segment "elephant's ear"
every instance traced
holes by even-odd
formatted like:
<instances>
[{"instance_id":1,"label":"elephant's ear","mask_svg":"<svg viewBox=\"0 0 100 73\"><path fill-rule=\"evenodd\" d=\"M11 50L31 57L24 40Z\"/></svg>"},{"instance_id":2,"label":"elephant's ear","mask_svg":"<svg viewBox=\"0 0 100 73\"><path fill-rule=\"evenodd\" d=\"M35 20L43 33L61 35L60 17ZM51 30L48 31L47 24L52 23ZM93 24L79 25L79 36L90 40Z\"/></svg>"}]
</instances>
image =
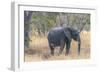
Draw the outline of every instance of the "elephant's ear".
<instances>
[{"instance_id":1,"label":"elephant's ear","mask_svg":"<svg viewBox=\"0 0 100 73\"><path fill-rule=\"evenodd\" d=\"M70 41L71 41L71 34L68 29L64 29L64 34L66 38Z\"/></svg>"}]
</instances>

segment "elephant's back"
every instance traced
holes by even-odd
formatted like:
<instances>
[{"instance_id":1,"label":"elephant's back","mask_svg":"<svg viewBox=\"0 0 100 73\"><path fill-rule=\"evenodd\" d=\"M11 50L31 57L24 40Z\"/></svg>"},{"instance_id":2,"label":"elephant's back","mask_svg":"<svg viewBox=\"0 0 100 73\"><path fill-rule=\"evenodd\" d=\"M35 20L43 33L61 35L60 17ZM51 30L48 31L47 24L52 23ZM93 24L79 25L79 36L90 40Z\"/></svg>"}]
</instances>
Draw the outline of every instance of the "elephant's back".
<instances>
[{"instance_id":1,"label":"elephant's back","mask_svg":"<svg viewBox=\"0 0 100 73\"><path fill-rule=\"evenodd\" d=\"M60 36L63 32L63 28L61 27L56 27L54 28L53 28L49 31L48 36L49 37L54 37L52 36L57 37L55 36L59 37L59 34Z\"/></svg>"},{"instance_id":2,"label":"elephant's back","mask_svg":"<svg viewBox=\"0 0 100 73\"><path fill-rule=\"evenodd\" d=\"M54 27L56 28L52 28L49 32L48 34L50 34L54 35L55 33L58 34L62 32L63 31L63 27Z\"/></svg>"}]
</instances>

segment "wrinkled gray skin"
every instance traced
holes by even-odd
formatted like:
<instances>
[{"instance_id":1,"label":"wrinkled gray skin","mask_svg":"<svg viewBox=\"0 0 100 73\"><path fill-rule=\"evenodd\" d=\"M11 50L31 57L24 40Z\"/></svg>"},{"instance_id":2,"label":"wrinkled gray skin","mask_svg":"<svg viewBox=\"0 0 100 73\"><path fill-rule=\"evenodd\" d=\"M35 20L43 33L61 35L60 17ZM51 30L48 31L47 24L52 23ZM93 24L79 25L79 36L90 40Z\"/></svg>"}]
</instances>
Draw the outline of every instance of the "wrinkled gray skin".
<instances>
[{"instance_id":1,"label":"wrinkled gray skin","mask_svg":"<svg viewBox=\"0 0 100 73\"><path fill-rule=\"evenodd\" d=\"M78 56L80 53L80 45L81 45L79 33L81 33L79 31L73 28L67 27L58 27L51 29L48 34L48 41L51 52L51 55L54 55L54 48L56 47L60 47L59 55L60 54L61 54L64 48L64 47L66 43L66 54L64 55L68 55L69 53L71 43L72 39L78 42Z\"/></svg>"}]
</instances>

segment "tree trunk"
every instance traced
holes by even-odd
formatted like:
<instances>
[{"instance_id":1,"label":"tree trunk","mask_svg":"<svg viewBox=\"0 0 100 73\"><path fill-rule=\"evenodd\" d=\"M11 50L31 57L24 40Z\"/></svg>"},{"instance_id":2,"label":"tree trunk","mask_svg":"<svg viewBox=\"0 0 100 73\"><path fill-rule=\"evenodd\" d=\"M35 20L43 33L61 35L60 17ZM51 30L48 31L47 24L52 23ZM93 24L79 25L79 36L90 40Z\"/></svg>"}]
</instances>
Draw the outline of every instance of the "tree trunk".
<instances>
[{"instance_id":1,"label":"tree trunk","mask_svg":"<svg viewBox=\"0 0 100 73\"><path fill-rule=\"evenodd\" d=\"M31 11L24 11L24 47L26 48L27 47L28 49L29 46L30 37L29 39L30 26L30 22L32 17L32 13L34 12Z\"/></svg>"}]
</instances>

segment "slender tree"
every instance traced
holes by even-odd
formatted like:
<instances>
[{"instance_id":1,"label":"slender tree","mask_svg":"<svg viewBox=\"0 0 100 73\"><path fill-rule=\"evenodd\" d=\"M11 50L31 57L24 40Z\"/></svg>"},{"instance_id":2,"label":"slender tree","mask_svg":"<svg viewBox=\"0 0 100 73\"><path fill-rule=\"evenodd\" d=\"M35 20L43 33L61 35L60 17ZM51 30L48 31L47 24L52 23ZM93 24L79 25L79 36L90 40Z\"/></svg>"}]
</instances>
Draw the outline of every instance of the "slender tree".
<instances>
[{"instance_id":1,"label":"slender tree","mask_svg":"<svg viewBox=\"0 0 100 73\"><path fill-rule=\"evenodd\" d=\"M24 11L24 47L29 47L29 43L30 39L29 37L30 27L30 22L32 17L32 13L34 12L30 11Z\"/></svg>"}]
</instances>

